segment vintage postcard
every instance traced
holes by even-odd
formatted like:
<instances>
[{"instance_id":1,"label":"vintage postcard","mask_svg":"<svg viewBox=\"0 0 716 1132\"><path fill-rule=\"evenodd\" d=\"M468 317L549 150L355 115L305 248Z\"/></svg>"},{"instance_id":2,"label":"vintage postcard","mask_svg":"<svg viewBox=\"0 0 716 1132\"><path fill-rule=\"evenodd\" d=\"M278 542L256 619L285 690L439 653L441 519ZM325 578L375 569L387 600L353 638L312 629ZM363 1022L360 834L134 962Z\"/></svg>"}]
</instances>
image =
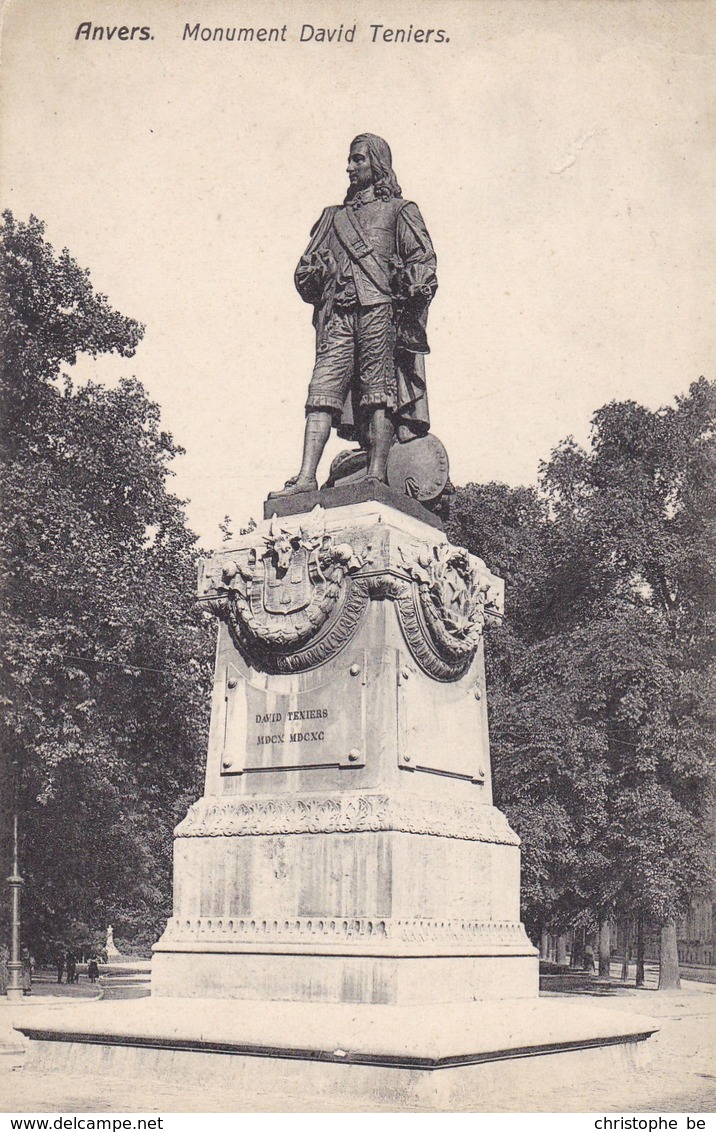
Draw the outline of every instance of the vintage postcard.
<instances>
[{"instance_id":1,"label":"vintage postcard","mask_svg":"<svg viewBox=\"0 0 716 1132\"><path fill-rule=\"evenodd\" d=\"M642 405L652 420L682 397L701 405L714 375L714 63L716 8L710 0L409 0L5 0L2 16L2 206L15 265L27 265L31 238L67 252L126 323L80 328L70 344L53 322L34 358L57 390L64 375L119 391L136 378L174 442L171 488L203 559L200 598L221 627L217 666L196 703L208 776L193 793L183 778L173 919L165 930L132 928L144 957L103 1004L61 1002L69 1061L46 1038L54 984L41 982L14 1012L53 1053L3 1078L12 1111L616 1112L705 1111L714 975L713 922L694 935L682 998L657 994L659 926L646 936L649 1000L604 992L537 995L538 960L552 976L578 946L582 960L607 937L606 980L629 945L625 918L604 938L605 910L556 924L519 909L519 840L492 795L482 629L522 608L497 564L459 528L468 549L450 548L443 531L451 491L475 484L536 489L541 468L567 438L587 449L593 413L615 402ZM25 917L45 939L20 939L49 966L73 943L66 931L106 932L108 915L68 909L72 891L59 890L61 908ZM157 665L67 633L76 680L91 683L100 662L151 681ZM53 773L84 744L84 708L62 734L44 745L31 802L52 808ZM160 770L153 814L169 814L170 773ZM49 901L28 857L24 900ZM131 786L150 812L147 761ZM653 1046L654 1078L638 1059ZM148 998L150 947L160 936ZM228 1051L244 1066L229 1082ZM67 1017L84 1010L82 1036ZM163 524L147 523L147 546Z\"/></svg>"}]
</instances>

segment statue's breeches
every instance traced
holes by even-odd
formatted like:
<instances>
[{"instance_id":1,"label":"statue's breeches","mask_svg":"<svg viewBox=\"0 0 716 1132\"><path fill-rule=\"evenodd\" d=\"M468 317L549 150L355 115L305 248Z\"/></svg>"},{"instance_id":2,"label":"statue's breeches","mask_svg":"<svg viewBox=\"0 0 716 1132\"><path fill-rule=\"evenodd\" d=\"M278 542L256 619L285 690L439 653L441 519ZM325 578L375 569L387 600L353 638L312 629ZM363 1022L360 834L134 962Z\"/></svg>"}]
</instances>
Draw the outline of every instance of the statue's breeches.
<instances>
[{"instance_id":1,"label":"statue's breeches","mask_svg":"<svg viewBox=\"0 0 716 1132\"><path fill-rule=\"evenodd\" d=\"M386 303L374 306L363 307L356 305L345 308L335 308L323 327L318 342L316 361L307 397L306 410L331 409L338 413L342 411L349 389L353 389L361 406L375 405L395 409L397 402L397 391L394 356L395 346L395 329L392 303Z\"/></svg>"}]
</instances>

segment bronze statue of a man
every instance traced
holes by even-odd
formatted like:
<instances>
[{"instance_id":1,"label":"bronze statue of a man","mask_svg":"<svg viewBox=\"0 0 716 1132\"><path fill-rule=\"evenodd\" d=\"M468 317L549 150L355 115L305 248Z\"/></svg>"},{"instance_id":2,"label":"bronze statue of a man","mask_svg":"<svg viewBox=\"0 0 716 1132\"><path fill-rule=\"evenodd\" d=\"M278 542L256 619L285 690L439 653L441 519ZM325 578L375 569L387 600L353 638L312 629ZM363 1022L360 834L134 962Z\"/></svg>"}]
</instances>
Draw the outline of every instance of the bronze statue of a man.
<instances>
[{"instance_id":1,"label":"bronze statue of a man","mask_svg":"<svg viewBox=\"0 0 716 1132\"><path fill-rule=\"evenodd\" d=\"M367 475L385 483L388 454L394 440L403 443L429 432L424 356L429 352L426 333L428 307L437 288L435 252L417 205L403 199L393 168L390 148L384 140L372 134L361 134L351 143L348 164L349 189L343 205L326 208L312 231L311 240L295 271L295 284L303 300L313 305L317 339L316 360L308 391L303 456L300 471L275 497L317 490L316 470L333 425L345 439L357 440L368 452Z\"/></svg>"}]
</instances>

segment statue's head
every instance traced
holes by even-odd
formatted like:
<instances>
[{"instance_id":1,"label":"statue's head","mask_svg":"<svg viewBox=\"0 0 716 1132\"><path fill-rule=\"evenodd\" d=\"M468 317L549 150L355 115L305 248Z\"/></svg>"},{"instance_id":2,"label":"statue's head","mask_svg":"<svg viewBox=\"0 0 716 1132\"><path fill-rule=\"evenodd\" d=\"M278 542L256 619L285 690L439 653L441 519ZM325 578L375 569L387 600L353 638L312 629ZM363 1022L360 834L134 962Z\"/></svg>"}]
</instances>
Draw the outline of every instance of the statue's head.
<instances>
[{"instance_id":1,"label":"statue's head","mask_svg":"<svg viewBox=\"0 0 716 1132\"><path fill-rule=\"evenodd\" d=\"M348 168L350 187L346 199L349 200L358 192L372 184L377 197L385 200L403 195L392 167L392 157L390 147L381 137L368 133L357 136L351 143L349 155Z\"/></svg>"}]
</instances>

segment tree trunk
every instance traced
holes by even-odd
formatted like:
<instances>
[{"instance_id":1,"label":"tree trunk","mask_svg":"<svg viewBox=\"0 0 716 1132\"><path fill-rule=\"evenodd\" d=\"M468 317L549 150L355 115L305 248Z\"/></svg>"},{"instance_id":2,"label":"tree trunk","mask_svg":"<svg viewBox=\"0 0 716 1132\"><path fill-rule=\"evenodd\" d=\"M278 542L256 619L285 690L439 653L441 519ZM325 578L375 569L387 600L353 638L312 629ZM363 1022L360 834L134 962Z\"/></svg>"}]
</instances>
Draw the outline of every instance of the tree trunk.
<instances>
[{"instance_id":1,"label":"tree trunk","mask_svg":"<svg viewBox=\"0 0 716 1132\"><path fill-rule=\"evenodd\" d=\"M636 979L635 983L636 987L643 987L645 984L645 944L644 921L643 915L640 913L637 919L636 961Z\"/></svg>"},{"instance_id":2,"label":"tree trunk","mask_svg":"<svg viewBox=\"0 0 716 1132\"><path fill-rule=\"evenodd\" d=\"M598 970L599 976L608 978L610 976L611 960L611 936L609 920L605 918L600 922L599 931L599 949Z\"/></svg>"},{"instance_id":3,"label":"tree trunk","mask_svg":"<svg viewBox=\"0 0 716 1132\"><path fill-rule=\"evenodd\" d=\"M624 941L624 954L621 975L621 980L625 982L628 981L629 973L629 966L631 954L631 924L628 920L625 926Z\"/></svg>"},{"instance_id":4,"label":"tree trunk","mask_svg":"<svg viewBox=\"0 0 716 1132\"><path fill-rule=\"evenodd\" d=\"M660 949L659 958L660 964L658 990L664 990L681 989L680 980L676 925L675 921L671 920L662 926L660 938Z\"/></svg>"},{"instance_id":5,"label":"tree trunk","mask_svg":"<svg viewBox=\"0 0 716 1132\"><path fill-rule=\"evenodd\" d=\"M548 934L546 931L542 931L540 941L540 960L545 961L548 957Z\"/></svg>"},{"instance_id":6,"label":"tree trunk","mask_svg":"<svg viewBox=\"0 0 716 1132\"><path fill-rule=\"evenodd\" d=\"M556 962L561 965L566 965L567 961L567 937L564 933L557 936Z\"/></svg>"}]
</instances>

